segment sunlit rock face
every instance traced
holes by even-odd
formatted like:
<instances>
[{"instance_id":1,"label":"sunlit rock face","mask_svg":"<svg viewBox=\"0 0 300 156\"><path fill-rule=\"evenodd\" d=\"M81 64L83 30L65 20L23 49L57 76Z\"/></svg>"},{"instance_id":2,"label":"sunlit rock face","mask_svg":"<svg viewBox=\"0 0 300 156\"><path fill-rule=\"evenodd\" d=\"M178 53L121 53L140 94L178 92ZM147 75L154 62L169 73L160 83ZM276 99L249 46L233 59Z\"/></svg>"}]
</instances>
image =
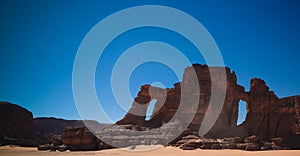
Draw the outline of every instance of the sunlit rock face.
<instances>
[{"instance_id":1,"label":"sunlit rock face","mask_svg":"<svg viewBox=\"0 0 300 156\"><path fill-rule=\"evenodd\" d=\"M116 123L120 125L130 124L143 126L151 128L156 128L175 119L183 123L189 121L188 125L183 134L185 135L198 133L205 115L209 117L215 117L217 120L205 136L213 138L236 136L243 136L256 135L263 139L270 139L276 137L284 137L293 135L300 132L299 124L300 114L300 96L296 96L279 99L274 92L270 91L268 87L263 80L255 78L251 80L250 91L246 92L243 86L237 85L237 78L235 72L226 67L209 67L206 65L195 64L191 67L187 67L184 72L182 82L175 83L173 88L160 88L147 85L142 86L138 94L134 100L131 108L124 118ZM247 113L246 120L241 125L237 126L238 112L238 105L240 100L247 102ZM146 114L149 104L153 98L157 100L150 120L146 121ZM213 102L214 98L222 98L223 95L223 105ZM212 91L217 94L212 98ZM211 102L211 109L208 109Z\"/></svg>"}]
</instances>

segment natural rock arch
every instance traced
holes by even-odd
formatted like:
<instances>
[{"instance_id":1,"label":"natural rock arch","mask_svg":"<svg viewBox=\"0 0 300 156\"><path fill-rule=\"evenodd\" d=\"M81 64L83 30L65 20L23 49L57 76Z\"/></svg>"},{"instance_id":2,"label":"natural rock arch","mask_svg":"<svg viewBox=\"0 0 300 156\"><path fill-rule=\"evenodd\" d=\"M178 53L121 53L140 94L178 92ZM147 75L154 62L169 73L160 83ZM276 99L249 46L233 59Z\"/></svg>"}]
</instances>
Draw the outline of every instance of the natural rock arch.
<instances>
[{"instance_id":1,"label":"natural rock arch","mask_svg":"<svg viewBox=\"0 0 300 156\"><path fill-rule=\"evenodd\" d=\"M211 137L245 136L252 135L256 135L263 139L267 140L276 137L286 137L300 132L300 123L299 106L295 104L300 103L300 96L289 97L280 99L277 97L273 91L269 91L269 88L263 80L255 78L250 81L250 91L246 93L244 88L237 83L236 73L225 67L227 79L226 86L226 96L222 110L216 122L206 136ZM180 100L189 100L187 99L181 99L181 85L184 84L185 86L184 92L191 96L199 96L200 98L196 114L186 131L187 134L196 133L198 132L209 103L211 90L211 81L209 73L211 72L218 71L221 67L209 67L206 65L194 64L193 66L185 69L182 82L174 84L173 88L164 89L147 85L142 86L137 96L134 100L131 108L124 118L117 122L117 124L131 124L145 126L152 128L156 128L167 122L173 117L177 110L180 102ZM246 120L241 125L237 126L238 114L238 105L240 100L247 102L247 111ZM196 70L200 89L200 93L193 93L193 85L189 78L190 72L194 72L191 70ZM157 101L154 108L157 110L152 114L149 121L145 120L147 110L149 103L152 99L156 99ZM194 112L194 108L187 108L184 113ZM153 90L151 96L149 92L150 88ZM191 87L189 90L187 86Z\"/></svg>"}]
</instances>

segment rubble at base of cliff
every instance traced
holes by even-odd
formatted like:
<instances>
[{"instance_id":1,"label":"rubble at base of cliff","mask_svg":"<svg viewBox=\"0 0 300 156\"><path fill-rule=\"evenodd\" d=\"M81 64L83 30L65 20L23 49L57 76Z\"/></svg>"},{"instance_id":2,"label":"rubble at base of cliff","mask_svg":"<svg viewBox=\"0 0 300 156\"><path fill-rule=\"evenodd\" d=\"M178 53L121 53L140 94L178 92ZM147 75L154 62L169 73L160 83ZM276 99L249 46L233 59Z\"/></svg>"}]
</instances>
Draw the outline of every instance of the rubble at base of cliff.
<instances>
[{"instance_id":1,"label":"rubble at base of cliff","mask_svg":"<svg viewBox=\"0 0 300 156\"><path fill-rule=\"evenodd\" d=\"M185 150L204 149L215 149L213 150L222 149L236 149L250 151L271 150L287 150L292 149L282 144L284 139L280 138L274 138L272 139L273 141L268 142L260 140L259 137L253 135L245 138L237 137L230 138L216 139L211 139L194 136L188 136L184 137L175 144L175 146L180 148L181 149Z\"/></svg>"},{"instance_id":2,"label":"rubble at base of cliff","mask_svg":"<svg viewBox=\"0 0 300 156\"><path fill-rule=\"evenodd\" d=\"M190 150L201 149L205 150L210 149L216 150L229 149L233 149L251 151L280 150L291 150L300 149L300 135L297 135L285 138L273 138L268 141L263 140L257 136L253 135L246 137L232 137L215 139L202 137L197 135L191 134L177 138L172 141L167 140L170 138L175 138L176 134L172 129L178 128L178 123L169 123L168 128L166 129L160 129L150 130L145 127L136 128L139 126L130 124L126 125L114 125L96 133L96 136L87 129L89 128L83 127L71 128L65 129L61 136L54 135L50 144L40 145L37 149L41 151L58 151L62 152L67 150L74 151L82 151L101 150L117 148L128 148L140 145L160 145L177 147L183 150ZM132 130L133 126L137 129ZM295 141L288 140L292 138Z\"/></svg>"}]
</instances>

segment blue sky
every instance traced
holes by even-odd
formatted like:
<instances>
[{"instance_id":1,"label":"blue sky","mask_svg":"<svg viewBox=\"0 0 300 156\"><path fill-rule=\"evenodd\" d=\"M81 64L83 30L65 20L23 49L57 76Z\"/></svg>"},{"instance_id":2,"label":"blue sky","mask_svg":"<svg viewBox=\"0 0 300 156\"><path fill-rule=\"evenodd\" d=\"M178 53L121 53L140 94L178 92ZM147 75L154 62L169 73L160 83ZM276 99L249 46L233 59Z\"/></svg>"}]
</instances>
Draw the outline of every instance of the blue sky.
<instances>
[{"instance_id":1,"label":"blue sky","mask_svg":"<svg viewBox=\"0 0 300 156\"><path fill-rule=\"evenodd\" d=\"M139 5L162 5L176 8L189 14L202 23L214 38L222 54L225 65L229 67L237 73L238 83L249 89L250 79L256 77L263 78L272 90L280 97L300 94L300 75L299 71L300 63L300 2L295 0L280 1L276 0L264 1L240 1L236 0L222 1L176 1L170 0L160 1L156 0L122 1L94 1L48 0L40 1L36 0L26 1L0 1L0 17L1 23L0 28L0 72L1 76L0 83L0 100L16 103L28 109L33 112L34 117L51 116L69 119L79 119L72 95L72 72L73 64L79 45L84 37L94 25L107 16L123 9ZM108 81L114 61L128 48L140 42L154 40L165 42L174 45L186 55L192 63L198 63L205 64L204 59L189 42L178 34L159 28L152 28L148 27L131 30L121 35L112 42L100 58L96 73L96 87L99 98L105 110L115 121L123 117L125 112L119 108L114 99ZM129 85L130 92L134 96L141 85L146 83L161 82L168 87L172 87L173 83L179 81L170 68L157 63L150 62L140 66L132 73Z\"/></svg>"}]
</instances>

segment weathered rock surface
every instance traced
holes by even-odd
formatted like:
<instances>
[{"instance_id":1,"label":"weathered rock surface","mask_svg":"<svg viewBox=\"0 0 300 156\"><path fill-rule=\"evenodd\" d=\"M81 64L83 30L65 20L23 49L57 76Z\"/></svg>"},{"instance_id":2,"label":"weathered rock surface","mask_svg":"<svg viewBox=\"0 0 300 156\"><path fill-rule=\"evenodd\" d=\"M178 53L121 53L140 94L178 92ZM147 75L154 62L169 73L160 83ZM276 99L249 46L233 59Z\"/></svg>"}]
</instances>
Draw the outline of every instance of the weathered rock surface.
<instances>
[{"instance_id":1,"label":"weathered rock surface","mask_svg":"<svg viewBox=\"0 0 300 156\"><path fill-rule=\"evenodd\" d=\"M178 141L177 144L179 148L185 150L204 149L235 149L251 151L268 150L276 150L291 149L290 146L282 145L277 145L272 142L264 142L260 140L257 136L252 136L245 138L245 139L237 137L232 138L216 139L210 139L198 137L199 138L183 139ZM274 139L277 140L278 138Z\"/></svg>"},{"instance_id":2,"label":"weathered rock surface","mask_svg":"<svg viewBox=\"0 0 300 156\"><path fill-rule=\"evenodd\" d=\"M110 127L103 129L102 131L96 132L96 135L101 141L106 143L114 147L127 147L139 145L166 145L177 137L180 133L178 135L177 131L181 129L181 124L177 122L173 122L171 123L167 123L162 127L151 129L144 127L137 128L136 125L114 125Z\"/></svg>"},{"instance_id":3,"label":"weathered rock surface","mask_svg":"<svg viewBox=\"0 0 300 156\"><path fill-rule=\"evenodd\" d=\"M57 147L63 144L61 137L61 135L64 129L69 127L69 128L81 126L86 126L86 124L95 131L99 131L104 128L109 126L112 124L101 124L96 121L90 120L68 120L52 118L37 118L33 119L32 113L24 108L17 105L6 102L0 102L0 145L11 145L30 146L34 146L44 150L46 146L52 144L52 150L57 149ZM44 144L43 146L37 146ZM49 146L48 150L51 148Z\"/></svg>"},{"instance_id":4,"label":"weathered rock surface","mask_svg":"<svg viewBox=\"0 0 300 156\"><path fill-rule=\"evenodd\" d=\"M208 137L215 138L219 138L237 136L245 137L251 135L256 135L264 140L269 140L276 137L285 137L293 135L299 132L299 125L300 121L299 114L300 96L289 97L280 99L276 96L274 92L270 91L263 80L255 78L251 80L251 87L249 92L246 92L243 87L237 84L237 79L235 73L231 72L229 68L213 67L209 67L205 65L194 64L193 67L186 68L184 73L182 82L174 84L174 88L163 89L146 85L142 86L140 91L134 101L132 107L122 120L116 123L121 125L128 124L147 126L151 128L159 127L165 123L169 122L174 117L175 113L180 113L181 119L185 119L184 117L195 112L195 116L186 130L187 135L193 132L198 132L203 120L204 116L207 112L212 90L212 81L217 82L213 89L220 90L226 85L225 101L220 114L214 125L206 135ZM247 114L246 121L241 125L237 127L238 109L238 104L240 100L247 102ZM154 99L158 100L157 101L150 120L146 122L145 118L149 102ZM226 78L225 82L214 81L214 79L218 80L220 76L219 73L225 69ZM195 81L191 76L194 71L197 75L197 80L201 91L195 90ZM193 102L194 97L200 97L196 108L187 106ZM179 103L185 105L183 111L178 112ZM214 75L213 78L210 74Z\"/></svg>"},{"instance_id":5,"label":"weathered rock surface","mask_svg":"<svg viewBox=\"0 0 300 156\"><path fill-rule=\"evenodd\" d=\"M63 144L67 146L70 151L89 150L95 150L98 148L98 144L99 142L96 136L85 127L79 127L77 128L66 128L62 133L61 139L62 139Z\"/></svg>"},{"instance_id":6,"label":"weathered rock surface","mask_svg":"<svg viewBox=\"0 0 300 156\"><path fill-rule=\"evenodd\" d=\"M3 145L11 144L23 146L35 146L37 145L39 141L35 127L33 123L33 118L32 113L25 109L17 105L6 102L0 102L0 144Z\"/></svg>"},{"instance_id":7,"label":"weathered rock surface","mask_svg":"<svg viewBox=\"0 0 300 156\"><path fill-rule=\"evenodd\" d=\"M210 103L212 90L225 96L224 103L215 123L205 136L209 138L242 137L248 137L245 144L240 144L244 141L228 142L220 145L229 148L237 148L249 150L257 150L261 148L261 144L256 145L262 140L270 142L272 138L282 138L291 137L300 133L300 96L294 96L279 99L274 92L269 90L269 88L263 80L255 78L250 81L250 91L246 92L244 88L237 83L237 79L235 73L228 68L216 67L209 67L205 65L194 64L193 66L185 69L182 82L174 84L174 87L165 89L146 85L142 86L137 96L134 100L131 108L124 118L116 123L120 125L138 125L151 128L158 128L166 123L171 122L174 116L179 116L178 120L183 123L189 120L189 116L194 115L191 121L182 133L175 141L182 140L174 144L180 146L184 145L188 139L184 139L181 137L192 134L197 134L206 114L210 112L211 118L218 110L219 104L213 105L211 110L208 109ZM237 127L238 109L240 99L247 103L247 112L246 121ZM157 100L152 113L150 120L145 120L146 114L149 104L153 99ZM221 81L222 71L225 71L226 78L225 81ZM192 149L195 147L184 146L181 148ZM193 73L196 73L196 80L193 76ZM225 86L227 92L222 92ZM206 145L202 148L208 148L209 145ZM196 89L198 84L200 91ZM197 103L196 106L192 103Z\"/></svg>"},{"instance_id":8,"label":"weathered rock surface","mask_svg":"<svg viewBox=\"0 0 300 156\"><path fill-rule=\"evenodd\" d=\"M260 146L258 144L254 143L248 143L250 144L246 145L245 150L248 151L256 151L260 150Z\"/></svg>"},{"instance_id":9,"label":"weathered rock surface","mask_svg":"<svg viewBox=\"0 0 300 156\"><path fill-rule=\"evenodd\" d=\"M274 144L279 146L282 145L283 139L284 138L273 138L271 139Z\"/></svg>"},{"instance_id":10,"label":"weathered rock surface","mask_svg":"<svg viewBox=\"0 0 300 156\"><path fill-rule=\"evenodd\" d=\"M88 124L90 128L91 127L96 130L100 130L111 125L107 124L100 124L99 122L91 120L83 120L85 121L79 120L69 120L54 118L48 118L42 117L44 118L34 118L34 124L37 130L42 142L40 143L48 143L52 141L53 141L53 136L56 135L61 135L64 129L67 128L78 127L82 127L87 126L84 124Z\"/></svg>"},{"instance_id":11,"label":"weathered rock surface","mask_svg":"<svg viewBox=\"0 0 300 156\"><path fill-rule=\"evenodd\" d=\"M174 84L174 88L168 89L163 89L146 85L142 86L140 91L134 101L132 107L123 119L117 122L117 124L134 124L148 126L152 128L158 127L165 123L169 122L174 116L176 112L179 118L183 121L191 116L193 117L188 128L190 132L186 133L198 132L204 116L207 111L211 96L212 80L219 83L213 88L225 95L225 101L223 107L216 123L207 135L207 136L220 137L225 135L232 136L237 123L238 111L238 106L237 104L241 98L239 95L244 93L244 88L237 84L236 76L234 72L231 72L229 68L217 68L219 67L208 68L208 66L196 64L191 67L186 68L184 73L182 82ZM157 101L150 120L145 122L146 111L149 103L152 99L156 99ZM218 76L223 69L227 77L224 82L218 82ZM198 83L200 91L195 89L195 83ZM183 107L180 112L177 112L180 103ZM227 86L227 93L221 91ZM197 103L193 107L188 105L192 103ZM217 76L211 77L210 72ZM192 76L195 71L197 77Z\"/></svg>"},{"instance_id":12,"label":"weathered rock surface","mask_svg":"<svg viewBox=\"0 0 300 156\"><path fill-rule=\"evenodd\" d=\"M56 146L64 144L63 143L61 137L61 135L53 135L51 141L52 144L56 145Z\"/></svg>"},{"instance_id":13,"label":"weathered rock surface","mask_svg":"<svg viewBox=\"0 0 300 156\"><path fill-rule=\"evenodd\" d=\"M45 144L43 145L39 145L37 149L40 151L43 151L50 150L50 146L52 145L48 144Z\"/></svg>"},{"instance_id":14,"label":"weathered rock surface","mask_svg":"<svg viewBox=\"0 0 300 156\"><path fill-rule=\"evenodd\" d=\"M239 149L252 151L261 150L300 149L300 143L299 139L300 131L300 96L295 96L283 98L278 98L274 92L269 90L269 88L263 80L255 78L250 81L250 90L246 92L243 86L238 84L235 72L228 68L216 67L209 67L205 65L195 64L191 67L186 68L181 82L175 83L173 88L161 88L148 85L143 85L135 98L129 111L124 117L114 125L103 128L93 128L93 133L85 127L75 127L78 126L84 126L82 121L68 121L60 119L48 118L41 118L35 119L33 124L32 114L23 110L19 112L19 107L13 111L7 110L0 105L0 115L6 117L0 119L0 124L3 123L9 129L7 122L13 120L12 130L0 129L0 141L7 140L12 140L29 139L36 137L35 125L37 130L44 140L51 140L51 144L37 147L42 150L44 149L64 151L68 149L72 151L81 150L96 150L107 149L117 147L129 147L137 145L153 145L157 144L166 145L173 145L186 150L191 150L199 148L204 149ZM241 99L247 103L247 114L246 119L241 125L237 125L239 102ZM150 102L155 99L156 101L150 120L146 120L146 115ZM216 119L211 128L206 119ZM199 130L203 133L203 124L207 131L204 136L199 136ZM22 121L14 121L15 116ZM223 80L222 75L227 77ZM217 101L224 98L222 102ZM20 114L24 118L20 119ZM14 130L14 126L19 127ZM15 110L18 114L14 115ZM67 127L74 127L65 129Z\"/></svg>"},{"instance_id":15,"label":"weathered rock surface","mask_svg":"<svg viewBox=\"0 0 300 156\"><path fill-rule=\"evenodd\" d=\"M269 91L269 87L267 87L264 81L260 79L251 79L251 85L250 90L247 94L248 112L247 114L246 121L240 126L244 127L248 134L252 135L256 135L265 140L277 137L287 137L299 133L299 126L300 120L299 115L300 111L299 107L300 101L300 96L296 96L279 99L273 91Z\"/></svg>"},{"instance_id":16,"label":"weathered rock surface","mask_svg":"<svg viewBox=\"0 0 300 156\"><path fill-rule=\"evenodd\" d=\"M68 149L68 147L64 145L60 145L60 147L59 145L57 150L61 152L67 151Z\"/></svg>"}]
</instances>

